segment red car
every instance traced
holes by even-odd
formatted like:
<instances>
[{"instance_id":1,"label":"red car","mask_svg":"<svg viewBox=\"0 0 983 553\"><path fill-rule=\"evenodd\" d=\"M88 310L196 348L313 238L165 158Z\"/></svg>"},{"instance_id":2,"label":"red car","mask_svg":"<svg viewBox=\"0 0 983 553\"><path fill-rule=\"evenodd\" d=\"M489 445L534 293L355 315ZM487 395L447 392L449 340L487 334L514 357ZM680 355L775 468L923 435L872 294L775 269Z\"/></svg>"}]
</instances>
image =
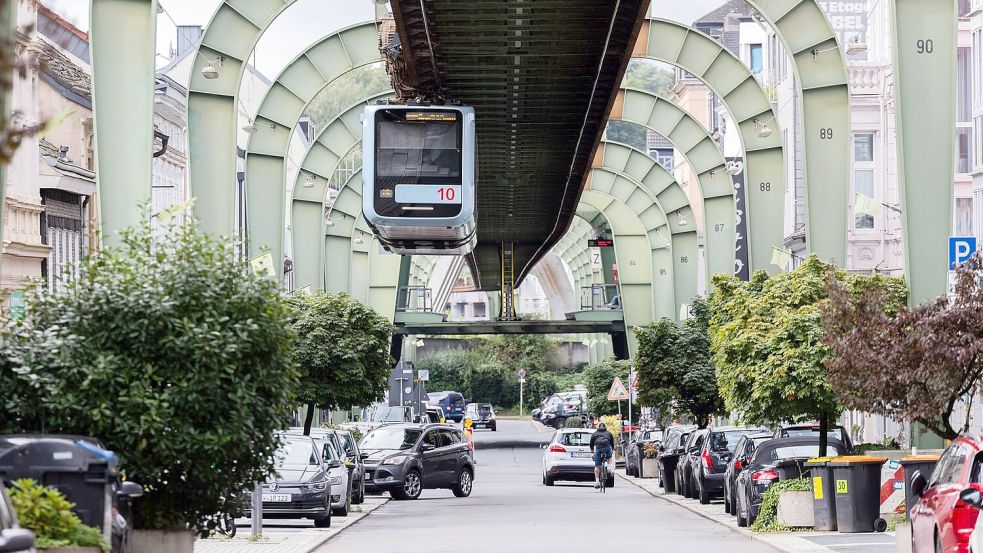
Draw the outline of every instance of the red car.
<instances>
[{"instance_id":1,"label":"red car","mask_svg":"<svg viewBox=\"0 0 983 553\"><path fill-rule=\"evenodd\" d=\"M931 475L916 475L911 484L912 490L920 498L909 510L911 524L913 553L968 553L969 539L974 529L979 511L971 505L960 500L959 494L968 487L983 491L981 471L983 464L983 435L965 435L956 439L944 452Z\"/></svg>"}]
</instances>

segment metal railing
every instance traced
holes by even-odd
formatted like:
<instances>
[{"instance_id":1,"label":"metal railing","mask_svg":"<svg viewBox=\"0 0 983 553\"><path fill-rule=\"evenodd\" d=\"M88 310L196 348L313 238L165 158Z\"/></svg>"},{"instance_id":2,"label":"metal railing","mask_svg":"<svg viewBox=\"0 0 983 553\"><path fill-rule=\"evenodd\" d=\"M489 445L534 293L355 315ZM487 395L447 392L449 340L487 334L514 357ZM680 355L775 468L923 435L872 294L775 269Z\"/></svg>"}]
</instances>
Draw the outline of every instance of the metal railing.
<instances>
[{"instance_id":1,"label":"metal railing","mask_svg":"<svg viewBox=\"0 0 983 553\"><path fill-rule=\"evenodd\" d=\"M424 286L404 286L399 288L397 292L396 312L433 312L432 297L432 290Z\"/></svg>"},{"instance_id":2,"label":"metal railing","mask_svg":"<svg viewBox=\"0 0 983 553\"><path fill-rule=\"evenodd\" d=\"M581 287L581 310L622 310L621 303L617 285L613 284L596 284L589 286Z\"/></svg>"}]
</instances>

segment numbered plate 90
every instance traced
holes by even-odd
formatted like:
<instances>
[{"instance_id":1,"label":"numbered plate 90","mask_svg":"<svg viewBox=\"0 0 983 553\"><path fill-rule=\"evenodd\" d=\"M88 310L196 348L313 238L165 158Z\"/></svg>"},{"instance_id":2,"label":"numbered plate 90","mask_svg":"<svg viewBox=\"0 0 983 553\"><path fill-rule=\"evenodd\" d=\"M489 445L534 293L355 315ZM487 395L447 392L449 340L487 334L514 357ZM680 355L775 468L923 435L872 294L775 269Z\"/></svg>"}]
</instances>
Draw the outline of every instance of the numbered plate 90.
<instances>
[{"instance_id":1,"label":"numbered plate 90","mask_svg":"<svg viewBox=\"0 0 983 553\"><path fill-rule=\"evenodd\" d=\"M395 202L399 204L462 204L461 185L428 185L406 184L399 184L395 186Z\"/></svg>"}]
</instances>

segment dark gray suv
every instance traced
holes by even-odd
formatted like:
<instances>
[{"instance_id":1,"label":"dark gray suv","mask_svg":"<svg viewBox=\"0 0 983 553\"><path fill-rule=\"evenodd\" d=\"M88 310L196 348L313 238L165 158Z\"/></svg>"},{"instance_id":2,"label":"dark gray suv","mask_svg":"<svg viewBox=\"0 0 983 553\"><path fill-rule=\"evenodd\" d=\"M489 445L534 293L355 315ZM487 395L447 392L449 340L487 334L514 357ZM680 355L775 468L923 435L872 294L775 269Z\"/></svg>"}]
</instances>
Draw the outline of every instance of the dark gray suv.
<instances>
[{"instance_id":1,"label":"dark gray suv","mask_svg":"<svg viewBox=\"0 0 983 553\"><path fill-rule=\"evenodd\" d=\"M370 431L359 444L365 467L365 489L370 492L388 491L394 499L418 499L423 489L450 488L457 497L467 497L471 493L475 471L472 451L468 446L462 431L448 425L436 424L388 424Z\"/></svg>"}]
</instances>

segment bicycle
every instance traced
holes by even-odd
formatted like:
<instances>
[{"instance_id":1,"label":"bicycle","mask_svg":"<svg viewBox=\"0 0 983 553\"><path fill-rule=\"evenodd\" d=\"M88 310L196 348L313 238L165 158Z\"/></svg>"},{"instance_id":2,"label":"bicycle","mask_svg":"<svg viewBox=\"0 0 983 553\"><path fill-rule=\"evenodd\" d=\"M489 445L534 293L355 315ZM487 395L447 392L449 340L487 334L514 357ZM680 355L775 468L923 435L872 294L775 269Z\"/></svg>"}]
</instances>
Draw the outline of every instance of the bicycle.
<instances>
[{"instance_id":1,"label":"bicycle","mask_svg":"<svg viewBox=\"0 0 983 553\"><path fill-rule=\"evenodd\" d=\"M601 464L599 468L599 493L606 493L607 482L608 478L608 472L607 463L609 458L606 453L601 455Z\"/></svg>"}]
</instances>

